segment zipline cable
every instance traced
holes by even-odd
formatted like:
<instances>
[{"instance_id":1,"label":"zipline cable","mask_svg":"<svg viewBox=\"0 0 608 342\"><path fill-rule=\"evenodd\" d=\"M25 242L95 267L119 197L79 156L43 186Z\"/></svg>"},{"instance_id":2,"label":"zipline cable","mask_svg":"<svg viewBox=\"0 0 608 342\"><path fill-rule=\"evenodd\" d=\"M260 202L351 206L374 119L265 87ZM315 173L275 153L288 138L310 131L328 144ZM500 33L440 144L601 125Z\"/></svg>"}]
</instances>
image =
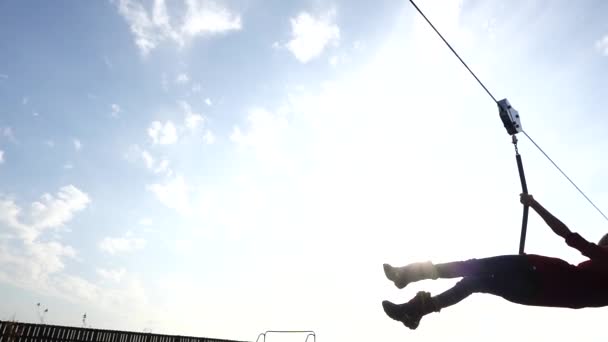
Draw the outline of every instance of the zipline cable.
<instances>
[{"instance_id":1,"label":"zipline cable","mask_svg":"<svg viewBox=\"0 0 608 342\"><path fill-rule=\"evenodd\" d=\"M412 5L418 12L426 21L463 65L470 73L491 98L494 102L498 104L497 100L483 83L469 67L449 43L426 16L416 4L413 0L408 0ZM574 183L571 179L544 151L526 132L522 130L522 132L536 147L558 170L579 192L608 222L608 218L580 188Z\"/></svg>"},{"instance_id":2,"label":"zipline cable","mask_svg":"<svg viewBox=\"0 0 608 342\"><path fill-rule=\"evenodd\" d=\"M522 132L540 151L560 172L579 192L608 222L608 217L603 213L601 209L596 206L591 200L568 176L544 151L523 129Z\"/></svg>"},{"instance_id":3,"label":"zipline cable","mask_svg":"<svg viewBox=\"0 0 608 342\"><path fill-rule=\"evenodd\" d=\"M420 14L427 22L432 28L448 47L470 73L477 81L480 85L487 93L492 99L495 103L499 103L496 99L492 94L475 74L464 61L459 55L452 47L449 43L441 34L435 27L431 22L412 0L410 2Z\"/></svg>"}]
</instances>

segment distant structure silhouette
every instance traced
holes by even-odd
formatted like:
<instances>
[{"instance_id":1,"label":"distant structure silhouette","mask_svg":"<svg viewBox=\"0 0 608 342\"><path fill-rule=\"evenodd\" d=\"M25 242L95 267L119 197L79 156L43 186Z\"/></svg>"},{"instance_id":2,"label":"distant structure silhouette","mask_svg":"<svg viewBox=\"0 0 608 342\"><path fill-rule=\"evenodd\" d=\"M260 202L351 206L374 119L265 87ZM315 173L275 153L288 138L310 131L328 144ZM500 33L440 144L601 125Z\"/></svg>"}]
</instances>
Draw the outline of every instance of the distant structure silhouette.
<instances>
[{"instance_id":1,"label":"distant structure silhouette","mask_svg":"<svg viewBox=\"0 0 608 342\"><path fill-rule=\"evenodd\" d=\"M241 341L199 337L153 334L149 333L120 331L51 325L14 322L0 321L0 342L9 341L33 341L31 342L56 341L93 342L113 341L168 342L239 342Z\"/></svg>"}]
</instances>

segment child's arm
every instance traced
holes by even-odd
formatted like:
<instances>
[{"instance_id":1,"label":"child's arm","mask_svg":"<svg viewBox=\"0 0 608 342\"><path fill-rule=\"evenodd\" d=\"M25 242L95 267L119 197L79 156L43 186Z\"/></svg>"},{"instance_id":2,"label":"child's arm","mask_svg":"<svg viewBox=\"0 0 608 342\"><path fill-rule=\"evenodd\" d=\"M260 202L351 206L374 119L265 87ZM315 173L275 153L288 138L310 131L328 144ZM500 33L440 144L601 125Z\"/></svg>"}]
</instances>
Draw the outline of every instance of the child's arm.
<instances>
[{"instance_id":1,"label":"child's arm","mask_svg":"<svg viewBox=\"0 0 608 342\"><path fill-rule=\"evenodd\" d=\"M534 209L554 232L561 237L566 238L572 233L567 226L553 215L547 210L530 195L526 194L521 194L521 200L522 204L527 205Z\"/></svg>"},{"instance_id":2,"label":"child's arm","mask_svg":"<svg viewBox=\"0 0 608 342\"><path fill-rule=\"evenodd\" d=\"M571 232L569 228L547 210L530 195L526 194L521 194L521 200L522 204L531 206L543 219L554 232L565 239L568 245L580 251L584 255L591 259L602 260L608 262L608 250L598 246L594 243L589 242L577 233Z\"/></svg>"},{"instance_id":3,"label":"child's arm","mask_svg":"<svg viewBox=\"0 0 608 342\"><path fill-rule=\"evenodd\" d=\"M608 250L598 246L595 243L589 242L577 233L572 233L565 238L567 244L572 247L580 251L582 254L591 259L601 261L608 262Z\"/></svg>"}]
</instances>

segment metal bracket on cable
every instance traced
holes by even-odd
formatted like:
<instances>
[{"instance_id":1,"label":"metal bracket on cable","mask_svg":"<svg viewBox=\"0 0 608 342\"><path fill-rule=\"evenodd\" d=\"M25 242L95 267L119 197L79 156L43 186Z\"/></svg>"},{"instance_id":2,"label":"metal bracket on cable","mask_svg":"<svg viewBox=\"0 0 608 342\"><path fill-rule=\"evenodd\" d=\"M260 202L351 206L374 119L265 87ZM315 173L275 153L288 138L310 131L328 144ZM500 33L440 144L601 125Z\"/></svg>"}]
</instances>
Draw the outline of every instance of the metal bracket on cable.
<instances>
[{"instance_id":1,"label":"metal bracket on cable","mask_svg":"<svg viewBox=\"0 0 608 342\"><path fill-rule=\"evenodd\" d=\"M408 0L452 52L486 92L489 96L499 107L499 113L504 125L507 130L508 134L513 136L518 133L522 132L559 171L608 222L608 216L603 213L591 200L544 151L527 133L523 131L520 123L519 116L516 110L512 108L508 101L504 99L498 102L494 96L460 56L415 3L414 0ZM527 223L527 207L524 207L524 221L522 224L522 237L520 243L520 253L523 254L523 249L525 241L525 230ZM516 145L516 155L518 158L518 168L520 172L520 178L522 182L522 189L527 193L521 160Z\"/></svg>"},{"instance_id":2,"label":"metal bracket on cable","mask_svg":"<svg viewBox=\"0 0 608 342\"><path fill-rule=\"evenodd\" d=\"M514 146L516 155L516 160L522 189L522 193L527 194L528 190L521 156L519 153L517 144L518 142L516 135L517 133L522 132L522 127L519 114L510 104L506 98L497 102L499 109L499 114L508 134L512 136L512 142ZM524 205L523 212L521 233L520 235L519 254L524 254L529 208L528 206Z\"/></svg>"}]
</instances>

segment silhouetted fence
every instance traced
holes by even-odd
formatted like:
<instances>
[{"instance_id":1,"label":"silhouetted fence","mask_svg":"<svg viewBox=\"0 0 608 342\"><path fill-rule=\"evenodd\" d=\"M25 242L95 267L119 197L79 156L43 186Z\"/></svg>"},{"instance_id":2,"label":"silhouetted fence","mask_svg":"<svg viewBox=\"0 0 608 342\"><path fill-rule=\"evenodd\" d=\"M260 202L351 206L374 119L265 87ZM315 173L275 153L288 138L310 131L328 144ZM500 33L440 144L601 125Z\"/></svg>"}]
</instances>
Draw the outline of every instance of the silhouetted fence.
<instances>
[{"instance_id":1,"label":"silhouetted fence","mask_svg":"<svg viewBox=\"0 0 608 342\"><path fill-rule=\"evenodd\" d=\"M0 321L0 342L31 342L46 341L50 342L61 341L88 342L237 342L237 341L209 338L180 336L121 331L59 326L39 324Z\"/></svg>"}]
</instances>

